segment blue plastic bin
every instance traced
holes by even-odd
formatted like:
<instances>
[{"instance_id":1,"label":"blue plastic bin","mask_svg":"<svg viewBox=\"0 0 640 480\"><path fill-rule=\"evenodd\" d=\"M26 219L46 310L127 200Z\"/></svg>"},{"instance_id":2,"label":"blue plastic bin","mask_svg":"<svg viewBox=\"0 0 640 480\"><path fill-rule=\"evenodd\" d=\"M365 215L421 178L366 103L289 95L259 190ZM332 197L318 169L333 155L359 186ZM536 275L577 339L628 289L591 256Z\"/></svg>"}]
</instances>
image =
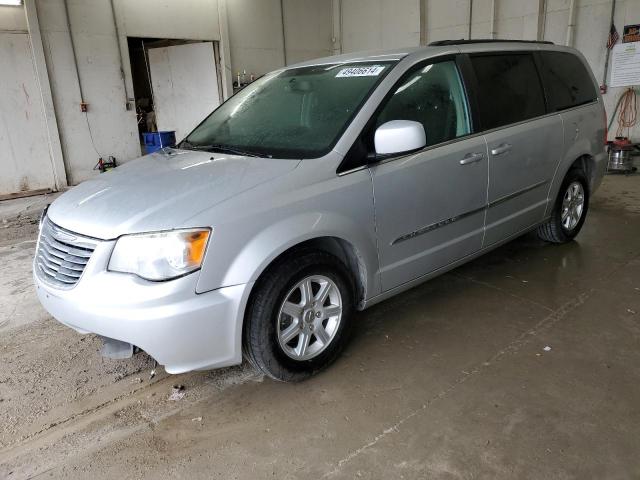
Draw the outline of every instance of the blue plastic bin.
<instances>
[{"instance_id":1,"label":"blue plastic bin","mask_svg":"<svg viewBox=\"0 0 640 480\"><path fill-rule=\"evenodd\" d=\"M145 132L142 134L146 153L149 154L168 146L174 146L176 142L175 131L159 131L157 132Z\"/></svg>"}]
</instances>

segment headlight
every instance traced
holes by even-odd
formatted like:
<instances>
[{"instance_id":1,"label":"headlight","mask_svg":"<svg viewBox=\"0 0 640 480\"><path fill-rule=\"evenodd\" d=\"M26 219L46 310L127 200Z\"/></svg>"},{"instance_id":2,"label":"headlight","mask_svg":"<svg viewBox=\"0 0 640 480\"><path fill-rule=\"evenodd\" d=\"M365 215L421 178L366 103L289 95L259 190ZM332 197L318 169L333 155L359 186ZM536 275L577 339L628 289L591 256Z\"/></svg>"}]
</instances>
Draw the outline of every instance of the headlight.
<instances>
[{"instance_id":1,"label":"headlight","mask_svg":"<svg viewBox=\"0 0 640 480\"><path fill-rule=\"evenodd\" d=\"M190 229L144 234L124 235L117 240L108 265L108 270L112 271L135 274L145 279L155 281L166 280L182 276L199 269L203 260L211 230L207 229Z\"/></svg>"}]
</instances>

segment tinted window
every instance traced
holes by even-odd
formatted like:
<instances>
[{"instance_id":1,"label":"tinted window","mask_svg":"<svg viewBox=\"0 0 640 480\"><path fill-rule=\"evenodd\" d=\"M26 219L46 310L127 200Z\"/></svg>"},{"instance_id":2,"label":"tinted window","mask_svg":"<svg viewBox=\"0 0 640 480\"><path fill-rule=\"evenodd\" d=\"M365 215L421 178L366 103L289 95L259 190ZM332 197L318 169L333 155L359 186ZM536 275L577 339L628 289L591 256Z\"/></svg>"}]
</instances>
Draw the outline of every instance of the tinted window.
<instances>
[{"instance_id":1,"label":"tinted window","mask_svg":"<svg viewBox=\"0 0 640 480\"><path fill-rule=\"evenodd\" d=\"M590 74L580 59L574 54L558 52L541 52L542 62L542 76L550 111L558 111L594 101L598 96Z\"/></svg>"},{"instance_id":2,"label":"tinted window","mask_svg":"<svg viewBox=\"0 0 640 480\"><path fill-rule=\"evenodd\" d=\"M483 129L490 129L513 123L519 122L545 114L544 96L532 54L498 54L500 55L472 56L471 60L478 82L478 89L477 98L481 122Z\"/></svg>"},{"instance_id":3,"label":"tinted window","mask_svg":"<svg viewBox=\"0 0 640 480\"><path fill-rule=\"evenodd\" d=\"M375 127L392 120L412 120L422 123L425 130L428 145L438 144L470 133L467 104L465 95L455 63L450 61L427 65L420 68L406 77L397 88L379 114Z\"/></svg>"}]
</instances>

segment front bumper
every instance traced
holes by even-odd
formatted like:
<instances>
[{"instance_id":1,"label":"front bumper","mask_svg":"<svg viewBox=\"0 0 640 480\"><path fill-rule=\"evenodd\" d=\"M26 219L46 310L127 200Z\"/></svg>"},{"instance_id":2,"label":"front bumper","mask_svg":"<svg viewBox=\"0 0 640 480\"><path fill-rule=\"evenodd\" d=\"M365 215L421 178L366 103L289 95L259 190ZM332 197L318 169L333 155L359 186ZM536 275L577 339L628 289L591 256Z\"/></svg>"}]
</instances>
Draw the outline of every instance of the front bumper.
<instances>
[{"instance_id":1,"label":"front bumper","mask_svg":"<svg viewBox=\"0 0 640 480\"><path fill-rule=\"evenodd\" d=\"M196 285L199 272L175 280L164 282L149 282L132 275L106 271L105 257L99 250L111 248L106 241L96 249L81 278L74 288L67 290L60 290L45 283L34 273L34 279L39 299L46 310L60 322L82 333L93 333L133 344L144 350L166 368L167 373L180 373L192 370L222 367L242 363L241 342L243 314L250 290L251 284L226 287L196 295Z\"/></svg>"}]
</instances>

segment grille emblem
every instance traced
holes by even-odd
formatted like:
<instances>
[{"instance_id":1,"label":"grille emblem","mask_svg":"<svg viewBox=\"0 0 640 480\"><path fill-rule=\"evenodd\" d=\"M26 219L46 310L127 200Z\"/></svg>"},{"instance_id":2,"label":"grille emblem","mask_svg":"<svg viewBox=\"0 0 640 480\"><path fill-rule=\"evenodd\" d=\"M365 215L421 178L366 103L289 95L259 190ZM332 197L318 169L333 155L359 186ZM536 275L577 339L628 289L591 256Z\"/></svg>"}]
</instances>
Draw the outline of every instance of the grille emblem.
<instances>
[{"instance_id":1,"label":"grille emblem","mask_svg":"<svg viewBox=\"0 0 640 480\"><path fill-rule=\"evenodd\" d=\"M52 229L52 236L56 239L62 242L68 243L72 243L76 241L77 237L75 235L69 234L58 229Z\"/></svg>"}]
</instances>

